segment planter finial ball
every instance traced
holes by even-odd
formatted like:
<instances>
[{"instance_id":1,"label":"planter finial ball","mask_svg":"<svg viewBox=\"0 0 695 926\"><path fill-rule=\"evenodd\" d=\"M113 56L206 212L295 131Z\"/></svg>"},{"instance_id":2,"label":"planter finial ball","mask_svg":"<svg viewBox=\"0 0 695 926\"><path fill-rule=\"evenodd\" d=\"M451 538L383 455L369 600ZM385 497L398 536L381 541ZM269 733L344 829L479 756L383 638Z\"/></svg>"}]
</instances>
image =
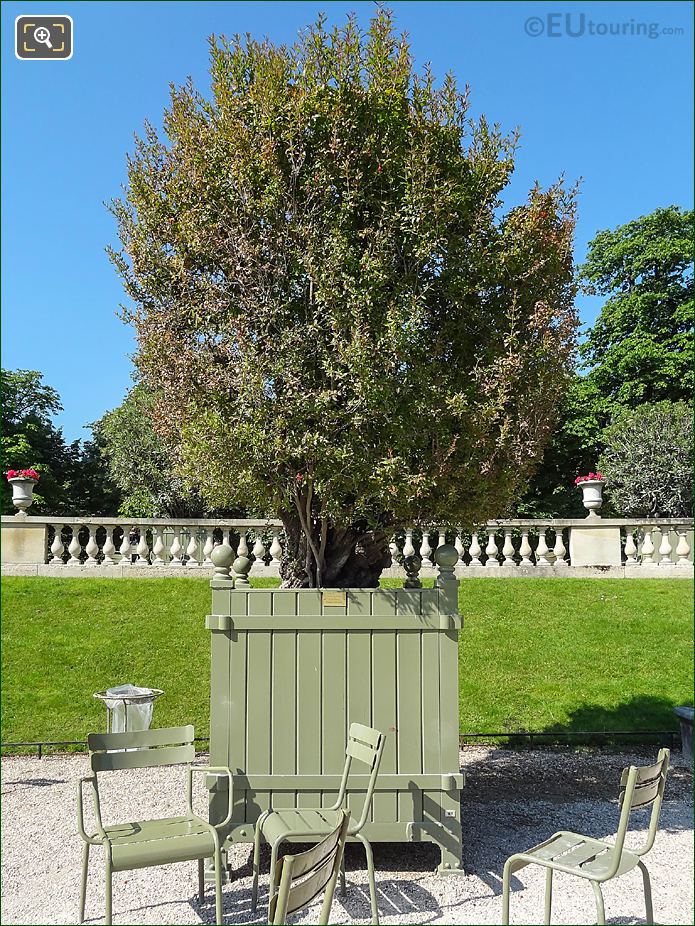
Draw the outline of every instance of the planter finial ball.
<instances>
[{"instance_id":1,"label":"planter finial ball","mask_svg":"<svg viewBox=\"0 0 695 926\"><path fill-rule=\"evenodd\" d=\"M233 550L227 544L218 544L212 550L210 557L215 567L215 576L229 577L233 558Z\"/></svg>"},{"instance_id":2,"label":"planter finial ball","mask_svg":"<svg viewBox=\"0 0 695 926\"><path fill-rule=\"evenodd\" d=\"M232 567L236 577L236 582L234 583L238 586L249 586L248 574L251 568L252 564L251 560L248 557L240 556L235 559Z\"/></svg>"},{"instance_id":3,"label":"planter finial ball","mask_svg":"<svg viewBox=\"0 0 695 926\"><path fill-rule=\"evenodd\" d=\"M447 543L437 548L434 554L434 559L438 566L448 571L452 569L458 561L458 553L455 547L451 544Z\"/></svg>"}]
</instances>

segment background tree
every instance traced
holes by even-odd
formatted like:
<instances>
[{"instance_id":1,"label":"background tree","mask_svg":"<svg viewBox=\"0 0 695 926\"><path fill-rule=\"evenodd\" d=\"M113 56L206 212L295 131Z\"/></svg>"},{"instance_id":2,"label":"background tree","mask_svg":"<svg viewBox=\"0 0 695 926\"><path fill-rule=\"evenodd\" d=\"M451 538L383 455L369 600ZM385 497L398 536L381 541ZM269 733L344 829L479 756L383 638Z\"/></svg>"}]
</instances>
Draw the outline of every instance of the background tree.
<instances>
[{"instance_id":1,"label":"background tree","mask_svg":"<svg viewBox=\"0 0 695 926\"><path fill-rule=\"evenodd\" d=\"M66 444L61 430L55 427L52 418L63 409L57 390L43 383L43 376L39 371L17 370L2 370L2 474L9 469L34 468L42 476L34 492L31 514L57 514L86 515L113 514L118 504L118 498L107 476L106 468L95 447L89 441L83 445L78 441ZM2 513L15 513L11 489L3 478L2 499Z\"/></svg>"},{"instance_id":2,"label":"background tree","mask_svg":"<svg viewBox=\"0 0 695 926\"><path fill-rule=\"evenodd\" d=\"M211 41L212 94L205 95L190 83L174 89L164 119L166 141L148 126L129 161L126 199L113 204L123 248L112 255L134 307L125 313L136 324L139 375L157 395L154 412L157 432L172 447L182 476L211 506L249 504L258 513L280 514L288 539L283 575L287 585L373 586L389 558L388 539L393 528L415 518L470 525L505 512L542 453L570 372L576 324L572 275L573 196L560 185L531 191L526 203L502 215L501 194L513 170L514 142L484 120L470 121L467 100L450 74L439 86L429 70L415 74L407 42L394 34L390 13L380 8L366 34L350 18L343 29L327 32L321 19L292 48L253 40Z\"/></svg>"},{"instance_id":3,"label":"background tree","mask_svg":"<svg viewBox=\"0 0 695 926\"><path fill-rule=\"evenodd\" d=\"M590 243L585 264L579 269L586 291L608 297L580 350L580 367L564 401L558 428L519 511L550 516L581 516L583 510L572 480L578 473L594 469L607 441L606 427L625 410L665 400L693 402L693 273L692 240L693 212L673 206L660 209L616 229L599 233ZM650 412L643 411L644 420L650 420Z\"/></svg>"},{"instance_id":4,"label":"background tree","mask_svg":"<svg viewBox=\"0 0 695 926\"><path fill-rule=\"evenodd\" d=\"M693 517L693 492L693 421L691 408L686 402L664 402L644 404L632 411L624 411L604 432L605 449L600 459L601 472L607 479L607 489L614 507L625 515L636 517Z\"/></svg>"},{"instance_id":5,"label":"background tree","mask_svg":"<svg viewBox=\"0 0 695 926\"><path fill-rule=\"evenodd\" d=\"M106 463L110 479L120 489L121 496L118 512L123 517L202 517L209 513L200 498L186 486L176 474L174 462L164 444L154 431L151 417L155 401L154 395L144 384L137 384L130 390L122 404L91 425L99 454Z\"/></svg>"}]
</instances>

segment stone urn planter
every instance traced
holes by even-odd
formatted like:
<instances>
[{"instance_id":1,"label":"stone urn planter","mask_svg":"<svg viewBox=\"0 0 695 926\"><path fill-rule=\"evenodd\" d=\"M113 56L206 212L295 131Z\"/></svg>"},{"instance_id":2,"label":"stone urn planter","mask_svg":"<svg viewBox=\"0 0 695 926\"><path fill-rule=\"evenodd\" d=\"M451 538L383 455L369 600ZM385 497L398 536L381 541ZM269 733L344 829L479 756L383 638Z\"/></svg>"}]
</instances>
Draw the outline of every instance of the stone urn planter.
<instances>
[{"instance_id":1,"label":"stone urn planter","mask_svg":"<svg viewBox=\"0 0 695 926\"><path fill-rule=\"evenodd\" d=\"M605 482L600 475L591 473L586 477L578 477L575 483L582 492L582 501L584 506L588 511L588 517L601 517L598 513L603 503L603 489Z\"/></svg>"},{"instance_id":2,"label":"stone urn planter","mask_svg":"<svg viewBox=\"0 0 695 926\"><path fill-rule=\"evenodd\" d=\"M458 608L458 581L453 574L458 555L453 545L443 545L433 554L440 571L434 588L411 587L403 588L251 588L247 577L252 562L239 556L229 571L233 555L230 546L220 545L210 554L216 569L212 582L212 613L205 618L211 637L210 763L233 769L233 817L222 834L223 850L237 843L253 843L256 820L266 808L330 806L339 788L349 723L360 722L385 732L387 740L374 796L372 818L363 831L371 842L433 842L441 852L440 875L461 873L461 838L458 697L458 636L462 623ZM218 824L226 815L226 777L210 776L210 820ZM350 810L359 815L369 775L356 773L349 778Z\"/></svg>"},{"instance_id":3,"label":"stone urn planter","mask_svg":"<svg viewBox=\"0 0 695 926\"><path fill-rule=\"evenodd\" d=\"M13 494L12 501L18 511L15 517L19 519L23 519L27 517L27 510L33 502L33 490L38 481L39 477L34 471L14 471L10 470L7 475L8 481L11 485Z\"/></svg>"}]
</instances>

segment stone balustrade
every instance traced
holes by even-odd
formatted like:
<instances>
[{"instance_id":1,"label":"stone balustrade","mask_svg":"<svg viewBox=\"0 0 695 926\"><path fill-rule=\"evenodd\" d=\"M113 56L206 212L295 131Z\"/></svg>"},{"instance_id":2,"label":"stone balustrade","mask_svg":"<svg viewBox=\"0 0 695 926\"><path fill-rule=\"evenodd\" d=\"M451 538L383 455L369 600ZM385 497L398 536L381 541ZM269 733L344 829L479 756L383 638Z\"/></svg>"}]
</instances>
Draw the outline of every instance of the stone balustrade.
<instances>
[{"instance_id":1,"label":"stone balustrade","mask_svg":"<svg viewBox=\"0 0 695 926\"><path fill-rule=\"evenodd\" d=\"M453 543L459 554L456 570L458 577L550 575L690 575L693 567L693 519L605 519L594 517L585 519L513 520L491 521L478 531L414 526L396 534L390 543L393 565L383 573L385 577L403 577L402 557L418 555L422 561L420 576L434 576L433 552L446 542ZM212 574L211 552L216 544L227 543L237 555L249 556L253 561L252 575L279 576L284 540L281 521L272 519L191 519L54 518L2 516L2 560L4 573L77 574L122 575Z\"/></svg>"}]
</instances>

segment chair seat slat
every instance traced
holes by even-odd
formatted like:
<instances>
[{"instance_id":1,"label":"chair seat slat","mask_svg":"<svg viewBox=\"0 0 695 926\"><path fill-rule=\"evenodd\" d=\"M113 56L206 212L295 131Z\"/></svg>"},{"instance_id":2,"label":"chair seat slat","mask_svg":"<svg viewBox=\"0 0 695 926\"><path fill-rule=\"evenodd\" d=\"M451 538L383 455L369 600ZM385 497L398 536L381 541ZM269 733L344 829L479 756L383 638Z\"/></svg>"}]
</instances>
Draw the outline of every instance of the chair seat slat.
<instances>
[{"instance_id":1,"label":"chair seat slat","mask_svg":"<svg viewBox=\"0 0 695 926\"><path fill-rule=\"evenodd\" d=\"M91 766L93 771L97 772L154 767L194 762L195 756L195 748L191 745L146 749L136 749L132 751L93 753L91 757Z\"/></svg>"},{"instance_id":2,"label":"chair seat slat","mask_svg":"<svg viewBox=\"0 0 695 926\"><path fill-rule=\"evenodd\" d=\"M563 835L531 850L527 853L539 859L548 860L555 859L563 853L575 847L583 844L583 840L579 837L567 836Z\"/></svg>"}]
</instances>

